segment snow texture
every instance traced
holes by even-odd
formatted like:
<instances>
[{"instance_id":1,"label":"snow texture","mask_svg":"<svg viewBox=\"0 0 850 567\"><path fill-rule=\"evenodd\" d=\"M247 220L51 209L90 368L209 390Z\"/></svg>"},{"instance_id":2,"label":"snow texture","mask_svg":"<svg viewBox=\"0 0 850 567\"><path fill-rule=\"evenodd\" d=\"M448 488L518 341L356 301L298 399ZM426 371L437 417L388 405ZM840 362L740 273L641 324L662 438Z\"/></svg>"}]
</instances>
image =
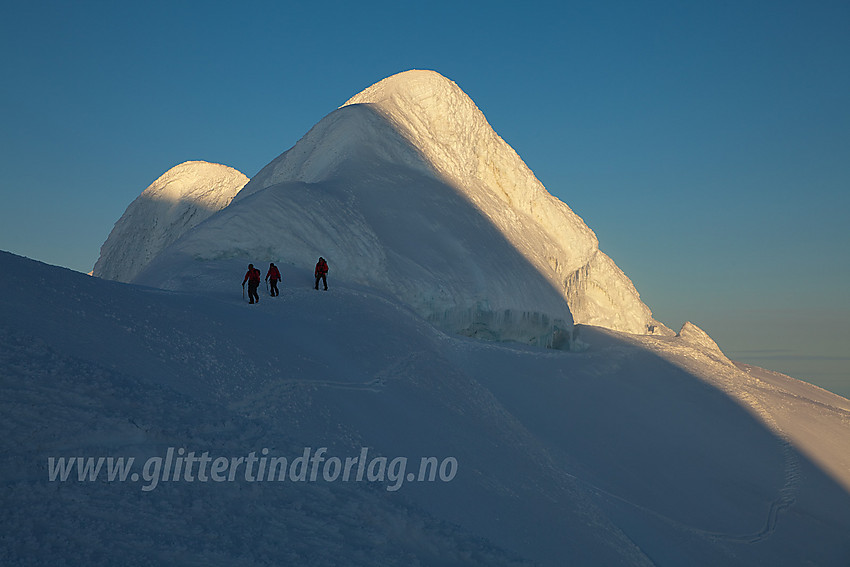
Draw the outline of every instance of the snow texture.
<instances>
[{"instance_id":1,"label":"snow texture","mask_svg":"<svg viewBox=\"0 0 850 567\"><path fill-rule=\"evenodd\" d=\"M576 327L588 349L576 353L445 335L395 299L364 287L340 283L325 294L301 285L310 274L291 276L281 295L249 306L226 283L241 265L238 260L207 262L203 293L168 291L110 282L0 252L0 426L5 433L0 440L0 565L164 564L175 565L681 565L704 566L799 565L844 566L850 557L850 401L785 376L723 361L694 326L675 336L642 336L586 326ZM455 456L459 471L451 482L408 482L395 493L379 482L164 482L151 491L141 491L142 482L48 481L48 457L105 456L161 457L170 447L234 458L267 448L275 455L300 456L304 447L328 447L330 455L356 455L365 446L376 456Z\"/></svg>"},{"instance_id":2,"label":"snow texture","mask_svg":"<svg viewBox=\"0 0 850 567\"><path fill-rule=\"evenodd\" d=\"M495 133L474 103L455 83L432 71L407 71L371 86L319 122L292 148L264 167L237 195L230 205L170 245L131 281L175 290L185 272L198 272L192 261L239 258L245 262L271 261L308 271L320 254L329 261L332 279L365 285L395 297L444 330L471 336L551 346L566 344L574 321L635 333L668 332L653 318L630 280L598 248L596 236L568 206L549 194L512 148Z\"/></svg>"},{"instance_id":3,"label":"snow texture","mask_svg":"<svg viewBox=\"0 0 850 567\"><path fill-rule=\"evenodd\" d=\"M93 275L104 278L127 282L132 280L156 255L186 232L216 212L227 206L239 190L248 182L248 177L227 166L192 160L173 167L155 181L130 205L116 224L102 247L100 256L94 267Z\"/></svg>"}]
</instances>

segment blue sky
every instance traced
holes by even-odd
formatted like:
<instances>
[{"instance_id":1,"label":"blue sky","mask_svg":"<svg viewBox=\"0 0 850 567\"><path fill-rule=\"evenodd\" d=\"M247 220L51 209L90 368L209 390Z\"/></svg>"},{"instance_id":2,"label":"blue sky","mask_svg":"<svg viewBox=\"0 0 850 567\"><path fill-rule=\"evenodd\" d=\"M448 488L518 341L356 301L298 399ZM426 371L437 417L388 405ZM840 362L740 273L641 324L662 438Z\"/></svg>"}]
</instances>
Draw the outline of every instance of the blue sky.
<instances>
[{"instance_id":1,"label":"blue sky","mask_svg":"<svg viewBox=\"0 0 850 567\"><path fill-rule=\"evenodd\" d=\"M658 318L674 328L689 319L706 329L732 357L789 373L850 396L850 291L850 230L850 2L738 1L730 2L359 2L153 2L5 3L0 14L0 100L3 110L0 126L0 248L81 271L90 270L111 227L138 193L173 165L193 159L224 163L250 176L297 141L315 123L359 91L386 76L412 68L433 69L459 83L552 193L572 207L598 235L601 246L631 278Z\"/></svg>"}]
</instances>

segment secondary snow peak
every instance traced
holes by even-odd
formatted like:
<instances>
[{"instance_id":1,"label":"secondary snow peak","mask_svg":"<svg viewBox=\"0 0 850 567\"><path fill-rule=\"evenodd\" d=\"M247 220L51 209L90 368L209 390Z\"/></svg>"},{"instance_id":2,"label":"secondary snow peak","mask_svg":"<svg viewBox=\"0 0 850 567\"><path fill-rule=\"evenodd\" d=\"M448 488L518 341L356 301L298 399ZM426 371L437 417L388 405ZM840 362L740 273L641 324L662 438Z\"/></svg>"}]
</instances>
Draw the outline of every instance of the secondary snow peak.
<instances>
[{"instance_id":1,"label":"secondary snow peak","mask_svg":"<svg viewBox=\"0 0 850 567\"><path fill-rule=\"evenodd\" d=\"M249 181L246 176L234 169L224 165L199 161L187 161L171 168L143 191L140 196L131 203L116 224L101 249L101 254L93 269L93 275L107 279L129 282L163 249L199 223L228 205L235 195Z\"/></svg>"}]
</instances>

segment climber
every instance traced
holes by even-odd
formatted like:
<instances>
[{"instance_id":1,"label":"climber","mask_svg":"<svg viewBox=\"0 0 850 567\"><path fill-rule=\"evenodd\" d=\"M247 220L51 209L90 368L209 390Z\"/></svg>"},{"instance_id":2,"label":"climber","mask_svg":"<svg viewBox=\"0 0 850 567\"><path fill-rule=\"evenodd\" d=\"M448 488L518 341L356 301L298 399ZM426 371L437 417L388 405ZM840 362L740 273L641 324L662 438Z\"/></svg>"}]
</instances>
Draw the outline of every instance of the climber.
<instances>
[{"instance_id":1,"label":"climber","mask_svg":"<svg viewBox=\"0 0 850 567\"><path fill-rule=\"evenodd\" d=\"M282 278L280 273L278 269L274 263L270 263L270 266L266 275L265 280L270 283L270 287L269 292L272 297L279 296L278 283Z\"/></svg>"},{"instance_id":2,"label":"climber","mask_svg":"<svg viewBox=\"0 0 850 567\"><path fill-rule=\"evenodd\" d=\"M318 290L319 282L321 278L324 285L324 290L327 291L328 290L327 281L326 277L328 272L328 265L324 258L321 257L320 256L315 268L315 289Z\"/></svg>"},{"instance_id":3,"label":"climber","mask_svg":"<svg viewBox=\"0 0 850 567\"><path fill-rule=\"evenodd\" d=\"M249 264L248 269L242 282L243 290L247 280L248 284L249 304L259 303L259 297L257 292L261 279L261 273L259 269L254 268L253 264Z\"/></svg>"}]
</instances>

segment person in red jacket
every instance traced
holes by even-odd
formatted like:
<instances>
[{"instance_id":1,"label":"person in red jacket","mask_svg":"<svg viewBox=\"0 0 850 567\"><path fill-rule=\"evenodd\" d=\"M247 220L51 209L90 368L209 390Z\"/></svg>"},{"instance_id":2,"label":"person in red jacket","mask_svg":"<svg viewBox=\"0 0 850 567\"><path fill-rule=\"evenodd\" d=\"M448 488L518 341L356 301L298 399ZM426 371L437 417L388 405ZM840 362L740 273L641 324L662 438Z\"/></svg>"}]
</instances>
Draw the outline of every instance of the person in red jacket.
<instances>
[{"instance_id":1,"label":"person in red jacket","mask_svg":"<svg viewBox=\"0 0 850 567\"><path fill-rule=\"evenodd\" d=\"M319 282L321 278L324 285L324 290L327 291L328 290L327 281L326 277L328 272L328 267L327 263L324 258L321 257L320 256L315 268L315 275L316 279L315 284L315 289L318 290Z\"/></svg>"},{"instance_id":2,"label":"person in red jacket","mask_svg":"<svg viewBox=\"0 0 850 567\"><path fill-rule=\"evenodd\" d=\"M270 287L269 291L271 296L279 296L279 291L277 286L278 282L282 279L280 273L278 269L274 263L270 263L270 266L266 275L265 280L270 283Z\"/></svg>"},{"instance_id":3,"label":"person in red jacket","mask_svg":"<svg viewBox=\"0 0 850 567\"><path fill-rule=\"evenodd\" d=\"M261 273L259 269L254 268L253 264L249 264L247 273L246 273L242 283L243 289L247 280L248 284L249 302L251 304L260 302L257 290L261 281Z\"/></svg>"}]
</instances>

